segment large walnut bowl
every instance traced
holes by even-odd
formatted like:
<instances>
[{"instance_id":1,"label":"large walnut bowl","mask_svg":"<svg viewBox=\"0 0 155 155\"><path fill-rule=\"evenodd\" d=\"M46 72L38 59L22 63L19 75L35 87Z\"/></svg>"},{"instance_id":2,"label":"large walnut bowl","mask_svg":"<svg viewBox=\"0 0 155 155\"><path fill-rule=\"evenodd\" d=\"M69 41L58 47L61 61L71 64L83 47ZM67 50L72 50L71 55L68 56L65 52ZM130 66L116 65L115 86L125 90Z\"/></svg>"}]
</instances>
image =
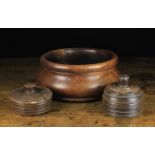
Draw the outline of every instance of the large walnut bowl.
<instances>
[{"instance_id":1,"label":"large walnut bowl","mask_svg":"<svg viewBox=\"0 0 155 155\"><path fill-rule=\"evenodd\" d=\"M46 53L41 56L41 64L42 68L38 76L38 83L49 88L53 91L54 97L56 99L67 101L76 101L81 102L88 101L92 101L101 99L101 98L105 85L115 82L119 79L119 75L118 71L116 67L118 60L117 55L110 51L102 49L77 48L68 48L64 49L60 49L51 51Z\"/></svg>"}]
</instances>

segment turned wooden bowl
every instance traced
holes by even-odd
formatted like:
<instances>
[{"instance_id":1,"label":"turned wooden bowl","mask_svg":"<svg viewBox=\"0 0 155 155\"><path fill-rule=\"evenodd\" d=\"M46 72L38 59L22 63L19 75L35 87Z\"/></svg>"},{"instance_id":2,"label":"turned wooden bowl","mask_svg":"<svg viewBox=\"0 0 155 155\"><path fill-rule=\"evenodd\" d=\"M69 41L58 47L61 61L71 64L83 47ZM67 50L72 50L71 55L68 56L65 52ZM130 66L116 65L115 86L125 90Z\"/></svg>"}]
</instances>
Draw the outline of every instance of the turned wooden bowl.
<instances>
[{"instance_id":1,"label":"turned wooden bowl","mask_svg":"<svg viewBox=\"0 0 155 155\"><path fill-rule=\"evenodd\" d=\"M77 48L69 48L65 49L60 49L51 51L46 53L41 56L41 64L42 68L38 76L38 83L49 88L53 91L54 99L57 99L67 101L76 101L80 102L97 100L101 99L101 98L105 85L115 82L119 79L119 75L118 71L116 67L118 60L117 55L110 51L102 49Z\"/></svg>"}]
</instances>

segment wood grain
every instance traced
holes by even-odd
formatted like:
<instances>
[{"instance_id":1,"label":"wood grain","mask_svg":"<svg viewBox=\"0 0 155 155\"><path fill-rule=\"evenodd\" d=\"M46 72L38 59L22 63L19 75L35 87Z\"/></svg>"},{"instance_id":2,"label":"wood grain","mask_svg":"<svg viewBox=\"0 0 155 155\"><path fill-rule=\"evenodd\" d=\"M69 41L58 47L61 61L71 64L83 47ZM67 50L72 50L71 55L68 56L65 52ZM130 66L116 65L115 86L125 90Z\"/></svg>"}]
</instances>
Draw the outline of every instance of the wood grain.
<instances>
[{"instance_id":1,"label":"wood grain","mask_svg":"<svg viewBox=\"0 0 155 155\"><path fill-rule=\"evenodd\" d=\"M27 82L34 82L36 79L36 75L40 67L39 62L39 58L17 58L13 59L1 59L0 62L0 126L10 126L14 127L15 126L45 126L49 127L54 126L72 126L70 127L79 126L83 126L87 127L96 126L102 127L100 126L155 126L155 58L121 58L119 65L120 70L124 73L128 73L132 77L133 81L143 88L145 94L144 105L144 112L141 116L134 118L115 118L107 116L103 113L103 108L101 102L77 103L57 102L53 102L53 107L51 112L47 114L41 116L29 117L21 116L14 113L10 108L11 103L8 97L10 91L15 88L20 86Z\"/></svg>"}]
</instances>

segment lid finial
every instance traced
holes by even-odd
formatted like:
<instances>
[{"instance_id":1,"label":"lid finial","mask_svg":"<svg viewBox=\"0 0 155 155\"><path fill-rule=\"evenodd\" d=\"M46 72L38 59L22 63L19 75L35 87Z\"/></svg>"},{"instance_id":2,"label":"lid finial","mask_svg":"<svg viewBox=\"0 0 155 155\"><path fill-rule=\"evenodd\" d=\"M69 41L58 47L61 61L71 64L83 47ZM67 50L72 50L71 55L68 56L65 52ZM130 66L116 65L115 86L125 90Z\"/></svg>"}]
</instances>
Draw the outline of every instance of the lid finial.
<instances>
[{"instance_id":1,"label":"lid finial","mask_svg":"<svg viewBox=\"0 0 155 155\"><path fill-rule=\"evenodd\" d=\"M122 74L121 76L120 74L120 79L118 85L121 87L128 86L129 82L129 76L126 74Z\"/></svg>"},{"instance_id":2,"label":"lid finial","mask_svg":"<svg viewBox=\"0 0 155 155\"><path fill-rule=\"evenodd\" d=\"M37 84L35 83L26 83L24 86L24 88L28 89L32 89L32 88L36 87Z\"/></svg>"}]
</instances>

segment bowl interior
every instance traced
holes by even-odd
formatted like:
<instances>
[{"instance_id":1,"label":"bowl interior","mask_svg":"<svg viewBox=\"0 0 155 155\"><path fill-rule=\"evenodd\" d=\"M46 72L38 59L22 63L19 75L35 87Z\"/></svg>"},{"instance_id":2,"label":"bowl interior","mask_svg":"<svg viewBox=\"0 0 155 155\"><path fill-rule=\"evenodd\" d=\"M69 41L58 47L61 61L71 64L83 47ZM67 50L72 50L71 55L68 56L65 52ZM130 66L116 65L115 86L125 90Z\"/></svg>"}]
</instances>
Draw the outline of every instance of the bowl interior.
<instances>
[{"instance_id":1,"label":"bowl interior","mask_svg":"<svg viewBox=\"0 0 155 155\"><path fill-rule=\"evenodd\" d=\"M105 50L93 49L60 49L62 50L57 50L50 52L46 55L46 59L49 61L56 63L64 64L75 65L93 64L100 63L112 59L113 55L111 52Z\"/></svg>"}]
</instances>

